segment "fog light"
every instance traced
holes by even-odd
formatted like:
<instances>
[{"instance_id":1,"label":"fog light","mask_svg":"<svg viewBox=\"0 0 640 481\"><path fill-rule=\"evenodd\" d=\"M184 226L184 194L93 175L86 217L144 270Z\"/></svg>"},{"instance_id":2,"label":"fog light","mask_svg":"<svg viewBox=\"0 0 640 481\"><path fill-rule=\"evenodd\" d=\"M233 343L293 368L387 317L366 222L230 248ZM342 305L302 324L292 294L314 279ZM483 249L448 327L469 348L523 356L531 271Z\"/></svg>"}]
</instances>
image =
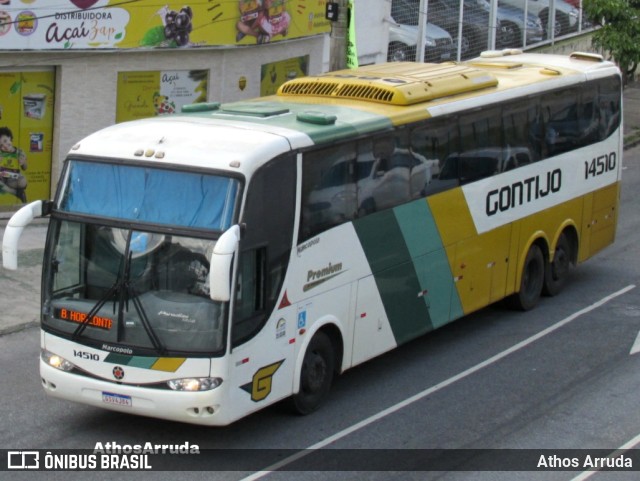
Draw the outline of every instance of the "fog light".
<instances>
[{"instance_id":1,"label":"fog light","mask_svg":"<svg viewBox=\"0 0 640 481\"><path fill-rule=\"evenodd\" d=\"M41 359L48 365L55 368L65 372L71 371L75 367L72 363L61 357L48 351L43 349L41 352Z\"/></svg>"},{"instance_id":2,"label":"fog light","mask_svg":"<svg viewBox=\"0 0 640 481\"><path fill-rule=\"evenodd\" d=\"M211 390L217 388L222 382L222 378L185 378L183 379L177 379L168 381L167 383L170 388L177 391L202 391Z\"/></svg>"}]
</instances>

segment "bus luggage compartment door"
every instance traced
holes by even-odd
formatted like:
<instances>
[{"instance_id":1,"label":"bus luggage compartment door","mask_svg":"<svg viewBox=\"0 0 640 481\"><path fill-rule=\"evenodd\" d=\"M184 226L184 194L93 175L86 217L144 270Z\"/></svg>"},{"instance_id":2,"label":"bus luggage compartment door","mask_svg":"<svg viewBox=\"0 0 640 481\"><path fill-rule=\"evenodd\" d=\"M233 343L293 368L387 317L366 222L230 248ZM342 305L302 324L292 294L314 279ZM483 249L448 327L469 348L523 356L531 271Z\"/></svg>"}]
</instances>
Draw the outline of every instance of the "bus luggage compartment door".
<instances>
[{"instance_id":1,"label":"bus luggage compartment door","mask_svg":"<svg viewBox=\"0 0 640 481\"><path fill-rule=\"evenodd\" d=\"M358 364L396 347L396 342L385 312L374 277L368 276L358 281L353 341L352 365Z\"/></svg>"}]
</instances>

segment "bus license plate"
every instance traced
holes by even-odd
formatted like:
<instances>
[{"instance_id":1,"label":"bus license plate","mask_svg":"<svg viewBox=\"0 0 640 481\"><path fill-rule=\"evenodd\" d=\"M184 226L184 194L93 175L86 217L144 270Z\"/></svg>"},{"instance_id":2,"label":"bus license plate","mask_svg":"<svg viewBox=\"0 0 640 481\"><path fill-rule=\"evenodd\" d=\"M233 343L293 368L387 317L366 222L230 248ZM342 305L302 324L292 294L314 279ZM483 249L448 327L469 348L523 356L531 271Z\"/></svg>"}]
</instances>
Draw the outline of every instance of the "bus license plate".
<instances>
[{"instance_id":1,"label":"bus license plate","mask_svg":"<svg viewBox=\"0 0 640 481\"><path fill-rule=\"evenodd\" d=\"M102 399L104 403L121 406L125 406L130 407L132 406L132 400L131 396L123 395L112 393L106 392L102 392Z\"/></svg>"}]
</instances>

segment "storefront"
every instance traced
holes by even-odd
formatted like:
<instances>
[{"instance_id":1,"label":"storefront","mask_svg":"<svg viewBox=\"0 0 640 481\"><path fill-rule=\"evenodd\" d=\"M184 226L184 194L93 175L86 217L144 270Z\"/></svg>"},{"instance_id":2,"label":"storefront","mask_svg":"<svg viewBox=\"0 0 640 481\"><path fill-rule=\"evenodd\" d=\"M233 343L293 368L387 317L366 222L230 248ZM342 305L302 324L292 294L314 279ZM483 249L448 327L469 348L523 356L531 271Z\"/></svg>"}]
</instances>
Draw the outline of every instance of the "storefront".
<instances>
[{"instance_id":1,"label":"storefront","mask_svg":"<svg viewBox=\"0 0 640 481\"><path fill-rule=\"evenodd\" d=\"M179 111L183 104L207 101L225 102L271 94L288 78L322 72L326 38L331 26L326 19L324 1L301 0L297 2L241 0L230 2L199 2L190 6L183 3L125 2L118 0L63 0L59 2L36 0L3 0L0 4L0 211L13 211L26 201L52 197L64 157L74 144L88 134L113 123Z\"/></svg>"}]
</instances>

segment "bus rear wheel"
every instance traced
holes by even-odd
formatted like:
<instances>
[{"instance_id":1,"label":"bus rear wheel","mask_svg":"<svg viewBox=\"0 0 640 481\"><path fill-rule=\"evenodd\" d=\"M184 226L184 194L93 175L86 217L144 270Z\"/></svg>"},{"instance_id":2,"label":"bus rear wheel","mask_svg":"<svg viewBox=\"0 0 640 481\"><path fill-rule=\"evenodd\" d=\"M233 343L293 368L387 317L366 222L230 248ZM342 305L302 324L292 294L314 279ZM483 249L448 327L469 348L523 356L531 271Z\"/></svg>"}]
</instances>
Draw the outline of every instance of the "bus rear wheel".
<instances>
[{"instance_id":1,"label":"bus rear wheel","mask_svg":"<svg viewBox=\"0 0 640 481\"><path fill-rule=\"evenodd\" d=\"M335 360L334 347L329 337L324 332L318 332L313 337L305 353L301 370L300 381L300 389L298 393L294 395L292 399L294 409L297 413L305 415L317 410L324 402L329 392L333 379L335 367Z\"/></svg>"},{"instance_id":2,"label":"bus rear wheel","mask_svg":"<svg viewBox=\"0 0 640 481\"><path fill-rule=\"evenodd\" d=\"M565 234L561 234L556 246L553 261L547 264L545 270L545 277L543 291L544 295L554 296L560 293L566 284L570 268L573 262L573 255L571 242Z\"/></svg>"},{"instance_id":3,"label":"bus rear wheel","mask_svg":"<svg viewBox=\"0 0 640 481\"><path fill-rule=\"evenodd\" d=\"M545 262L543 253L538 245L533 244L530 248L525 259L521 278L520 289L510 297L510 304L513 308L524 311L532 309L537 303L541 295L545 276Z\"/></svg>"}]
</instances>

